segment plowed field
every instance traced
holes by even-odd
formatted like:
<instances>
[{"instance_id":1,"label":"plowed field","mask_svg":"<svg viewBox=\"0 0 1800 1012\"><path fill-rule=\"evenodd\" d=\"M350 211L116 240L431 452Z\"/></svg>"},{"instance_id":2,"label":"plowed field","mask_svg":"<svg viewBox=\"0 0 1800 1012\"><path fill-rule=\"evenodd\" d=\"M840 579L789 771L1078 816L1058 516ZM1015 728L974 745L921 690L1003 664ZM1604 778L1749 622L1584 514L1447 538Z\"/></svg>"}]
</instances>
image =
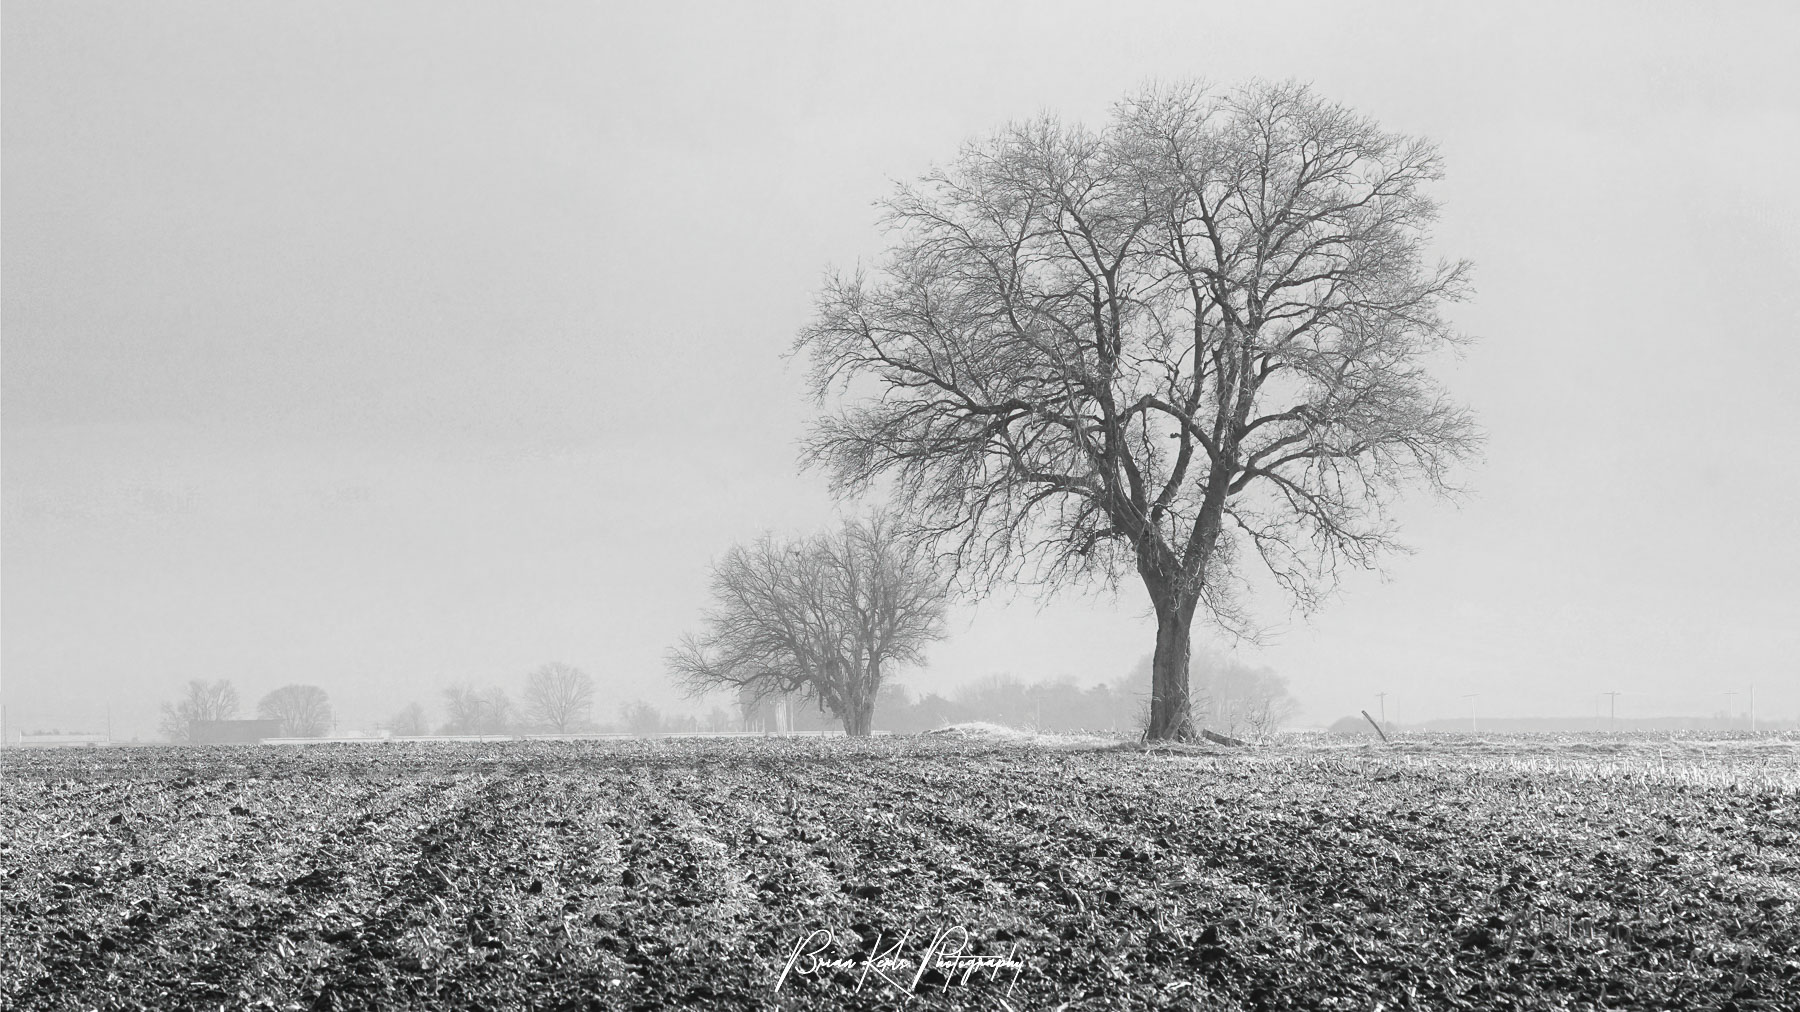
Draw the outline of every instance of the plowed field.
<instances>
[{"instance_id":1,"label":"plowed field","mask_svg":"<svg viewBox=\"0 0 1800 1012\"><path fill-rule=\"evenodd\" d=\"M1713 742L1420 739L1385 748L1316 743L1255 749L1150 751L1053 743L918 738L591 743L544 742L5 751L0 770L0 1006L55 1009L194 1008L1346 1008L1800 1008L1800 743L1793 737Z\"/></svg>"}]
</instances>

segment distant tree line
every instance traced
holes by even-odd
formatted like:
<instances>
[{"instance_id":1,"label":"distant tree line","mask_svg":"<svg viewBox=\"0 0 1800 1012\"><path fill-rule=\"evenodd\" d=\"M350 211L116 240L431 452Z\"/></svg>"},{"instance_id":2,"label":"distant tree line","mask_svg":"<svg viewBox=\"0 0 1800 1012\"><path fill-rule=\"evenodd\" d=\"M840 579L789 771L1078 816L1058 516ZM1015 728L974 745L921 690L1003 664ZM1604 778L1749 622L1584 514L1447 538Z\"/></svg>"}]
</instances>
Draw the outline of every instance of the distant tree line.
<instances>
[{"instance_id":1,"label":"distant tree line","mask_svg":"<svg viewBox=\"0 0 1800 1012\"><path fill-rule=\"evenodd\" d=\"M989 722L1020 729L1056 733L1085 731L1140 733L1149 721L1149 702L1144 686L1153 660L1147 655L1129 672L1107 682L1082 687L1071 675L1031 682L1013 675L996 675L960 688L947 697L933 692L918 697L899 685L885 686L878 708L877 729L908 734L967 722ZM1197 724L1233 737L1264 738L1291 719L1297 707L1284 679L1269 668L1253 667L1208 651L1195 651L1190 677Z\"/></svg>"},{"instance_id":2,"label":"distant tree line","mask_svg":"<svg viewBox=\"0 0 1800 1012\"><path fill-rule=\"evenodd\" d=\"M394 713L383 726L391 736L603 733L658 734L710 731L823 731L848 729L833 703L844 696L822 697L809 681L793 682L791 690L752 682L736 687L735 706L713 705L704 713L670 713L640 699L624 702L611 722L595 720L596 687L590 675L568 664L548 663L526 674L516 702L503 686L453 685L443 690L436 713L415 700ZM868 730L913 733L977 721L1048 732L1101 731L1136 733L1146 725L1148 706L1143 686L1151 660L1146 656L1130 671L1113 680L1083 687L1070 675L1040 681L996 674L948 694L916 694L892 681L880 680L866 708ZM1294 702L1283 679L1267 668L1254 668L1207 651L1196 651L1190 679L1201 725L1238 737L1262 737L1278 728L1293 712ZM183 698L163 705L162 735L173 742L197 742L197 723L237 719L240 707L236 686L224 680L190 680ZM256 704L257 717L278 721L282 737L322 737L334 729L334 712L324 688L292 683L269 692Z\"/></svg>"},{"instance_id":3,"label":"distant tree line","mask_svg":"<svg viewBox=\"0 0 1800 1012\"><path fill-rule=\"evenodd\" d=\"M527 733L593 733L604 728L593 720L595 686L592 677L582 670L560 662L550 662L535 669L526 675L518 705L503 687L494 685L479 689L465 684L449 686L442 692L443 721L437 728L438 734L471 735ZM394 715L387 724L391 734L405 736L431 733L425 708L415 701Z\"/></svg>"},{"instance_id":4,"label":"distant tree line","mask_svg":"<svg viewBox=\"0 0 1800 1012\"><path fill-rule=\"evenodd\" d=\"M442 692L441 721L434 723L432 714L421 702L411 702L390 717L384 726L391 735L410 736L432 734L503 734L523 732L565 733L608 729L592 721L595 689L591 676L567 664L548 663L526 675L518 705L503 687L450 686ZM228 679L211 680L190 680L181 698L163 704L160 731L166 740L184 743L199 741L199 726L239 718L240 704L236 686ZM335 728L334 713L326 691L315 684L287 684L262 696L255 708L257 718L279 722L280 737L324 737Z\"/></svg>"},{"instance_id":5,"label":"distant tree line","mask_svg":"<svg viewBox=\"0 0 1800 1012\"><path fill-rule=\"evenodd\" d=\"M936 692L917 695L897 683L884 687L878 710L877 729L900 733L915 733L963 723L988 722L1025 730L1049 732L1131 732L1137 727L1143 707L1143 694L1128 687L1123 679L1082 688L1070 675L1033 683L1012 675L996 675L957 690L947 697Z\"/></svg>"}]
</instances>

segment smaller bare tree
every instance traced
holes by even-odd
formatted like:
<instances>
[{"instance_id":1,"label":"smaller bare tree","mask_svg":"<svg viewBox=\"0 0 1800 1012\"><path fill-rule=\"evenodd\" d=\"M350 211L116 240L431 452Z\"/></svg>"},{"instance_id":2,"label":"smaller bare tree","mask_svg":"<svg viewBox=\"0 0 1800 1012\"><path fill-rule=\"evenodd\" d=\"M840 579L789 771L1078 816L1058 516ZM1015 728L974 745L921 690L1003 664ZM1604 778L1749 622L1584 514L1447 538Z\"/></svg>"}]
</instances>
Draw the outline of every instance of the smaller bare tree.
<instances>
[{"instance_id":1,"label":"smaller bare tree","mask_svg":"<svg viewBox=\"0 0 1800 1012\"><path fill-rule=\"evenodd\" d=\"M1299 710L1299 702L1292 696L1286 679L1269 667L1254 667L1221 650L1201 646L1194 649L1189 666L1189 685L1184 687L1193 700L1196 720L1206 729L1240 739L1265 739L1283 726ZM1153 657L1146 654L1138 663L1125 684L1141 682L1152 671ZM1147 706L1138 714L1138 725L1147 727L1149 715Z\"/></svg>"},{"instance_id":2,"label":"smaller bare tree","mask_svg":"<svg viewBox=\"0 0 1800 1012\"><path fill-rule=\"evenodd\" d=\"M281 721L281 735L287 737L321 737L330 729L332 722L332 711L327 695L323 689L313 685L290 684L277 689L264 696L258 703L257 712L260 718Z\"/></svg>"},{"instance_id":3,"label":"smaller bare tree","mask_svg":"<svg viewBox=\"0 0 1800 1012\"><path fill-rule=\"evenodd\" d=\"M1233 737L1263 740L1279 729L1298 710L1298 702L1290 695L1285 678L1268 668L1253 668L1238 662L1217 663L1211 658L1197 658L1195 688L1206 722Z\"/></svg>"},{"instance_id":4,"label":"smaller bare tree","mask_svg":"<svg viewBox=\"0 0 1800 1012\"><path fill-rule=\"evenodd\" d=\"M512 702L502 688L494 687L479 691L467 686L454 686L445 690L445 703L448 720L444 730L450 734L503 734L508 732L512 723Z\"/></svg>"},{"instance_id":5,"label":"smaller bare tree","mask_svg":"<svg viewBox=\"0 0 1800 1012\"><path fill-rule=\"evenodd\" d=\"M754 686L739 686L734 695L740 730L767 732L791 729L785 719L787 699L782 694L772 694L759 690Z\"/></svg>"},{"instance_id":6,"label":"smaller bare tree","mask_svg":"<svg viewBox=\"0 0 1800 1012\"><path fill-rule=\"evenodd\" d=\"M624 705L621 710L621 720L627 732L637 735L648 735L660 733L667 729L663 714L654 706L642 700L634 700Z\"/></svg>"},{"instance_id":7,"label":"smaller bare tree","mask_svg":"<svg viewBox=\"0 0 1800 1012\"><path fill-rule=\"evenodd\" d=\"M531 723L562 734L587 723L593 702L594 686L590 676L578 669L566 664L552 662L542 666L528 675L524 695L526 717Z\"/></svg>"},{"instance_id":8,"label":"smaller bare tree","mask_svg":"<svg viewBox=\"0 0 1800 1012\"><path fill-rule=\"evenodd\" d=\"M766 535L751 546L735 546L713 567L712 586L715 605L706 615L707 633L685 637L669 655L668 666L692 697L725 689L738 690L740 703L793 692L838 716L849 736L869 735L878 688L893 666L921 661L925 646L943 636L946 587L925 556L899 537L897 520L889 513L879 511L866 520L848 520L838 530L795 543L779 542Z\"/></svg>"},{"instance_id":9,"label":"smaller bare tree","mask_svg":"<svg viewBox=\"0 0 1800 1012\"><path fill-rule=\"evenodd\" d=\"M430 732L424 707L417 702L412 702L395 714L388 722L388 728L391 734L398 736L421 736Z\"/></svg>"},{"instance_id":10,"label":"smaller bare tree","mask_svg":"<svg viewBox=\"0 0 1800 1012\"><path fill-rule=\"evenodd\" d=\"M196 679L189 681L186 696L178 703L163 703L160 730L167 740L175 742L191 742L195 741L194 724L200 721L226 720L235 717L239 704L235 687L227 680L205 681Z\"/></svg>"}]
</instances>

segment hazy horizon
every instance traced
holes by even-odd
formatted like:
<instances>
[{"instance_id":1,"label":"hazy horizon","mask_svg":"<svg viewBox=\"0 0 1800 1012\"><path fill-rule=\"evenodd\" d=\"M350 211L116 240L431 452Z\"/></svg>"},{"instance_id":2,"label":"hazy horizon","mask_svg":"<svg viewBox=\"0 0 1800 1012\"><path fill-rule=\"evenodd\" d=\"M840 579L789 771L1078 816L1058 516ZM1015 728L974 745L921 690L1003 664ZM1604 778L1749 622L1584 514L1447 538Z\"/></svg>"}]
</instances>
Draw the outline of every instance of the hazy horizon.
<instances>
[{"instance_id":1,"label":"hazy horizon","mask_svg":"<svg viewBox=\"0 0 1800 1012\"><path fill-rule=\"evenodd\" d=\"M797 443L811 415L802 362L785 357L827 269L872 261L885 247L871 202L992 128L1046 110L1090 124L1148 79L1300 79L1391 129L1436 140L1447 164L1433 254L1475 261L1475 297L1450 315L1477 342L1439 373L1488 434L1484 460L1457 475L1473 491L1458 505L1417 497L1402 505L1404 554L1301 620L1273 593L1255 600L1270 635L1235 655L1285 676L1310 725L1386 704L1393 721L1482 716L1586 717L1611 690L1625 719L1742 710L1753 685L1758 716L1800 720L1800 396L1800 196L1789 182L1800 145L1800 14L1783 5L1452 9L1434 5L1136 5L1095 13L1078 7L925 5L896 13L825 6L370 5L9 3L3 41L0 360L0 690L8 731L112 720L118 737L154 736L158 709L192 678L234 680L247 717L262 693L291 681L322 685L347 724L360 727L454 683L516 687L540 663L573 663L600 683L602 720L629 698L683 708L663 674L662 653L701 619L710 560L760 532L807 533L836 515L822 476L797 471ZM1125 582L1115 599L1071 589L1048 604L1003 596L955 609L950 634L902 684L940 693L990 675L1110 681L1135 667L1154 642L1144 589Z\"/></svg>"}]
</instances>

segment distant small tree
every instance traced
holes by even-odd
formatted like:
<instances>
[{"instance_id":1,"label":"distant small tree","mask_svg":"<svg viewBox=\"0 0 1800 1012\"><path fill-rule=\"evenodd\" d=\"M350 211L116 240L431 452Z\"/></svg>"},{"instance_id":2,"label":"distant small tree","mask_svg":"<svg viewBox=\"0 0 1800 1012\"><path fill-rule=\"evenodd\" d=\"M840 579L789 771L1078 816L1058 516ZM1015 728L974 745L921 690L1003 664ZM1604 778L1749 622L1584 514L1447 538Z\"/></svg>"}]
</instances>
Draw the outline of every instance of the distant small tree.
<instances>
[{"instance_id":1,"label":"distant small tree","mask_svg":"<svg viewBox=\"0 0 1800 1012\"><path fill-rule=\"evenodd\" d=\"M270 692L259 701L257 711L260 718L281 721L281 735L287 737L322 737L331 728L332 710L326 693L322 688L312 685L290 684Z\"/></svg>"},{"instance_id":2,"label":"distant small tree","mask_svg":"<svg viewBox=\"0 0 1800 1012\"><path fill-rule=\"evenodd\" d=\"M877 722L882 730L903 733L914 733L932 730L975 719L961 704L936 693L929 693L917 698L902 685L891 682L882 686L877 714Z\"/></svg>"},{"instance_id":3,"label":"distant small tree","mask_svg":"<svg viewBox=\"0 0 1800 1012\"><path fill-rule=\"evenodd\" d=\"M1239 663L1210 664L1202 659L1195 689L1201 706L1209 721L1231 737L1259 739L1274 733L1295 714L1299 705L1289 692L1285 679L1268 667L1255 668Z\"/></svg>"},{"instance_id":4,"label":"distant small tree","mask_svg":"<svg viewBox=\"0 0 1800 1012\"><path fill-rule=\"evenodd\" d=\"M1189 685L1199 722L1208 729L1239 738L1263 738L1277 730L1298 711L1298 701L1292 697L1285 678L1269 667L1253 667L1218 651L1199 646L1191 654ZM1141 679L1152 670L1153 658L1147 655L1138 662L1133 678Z\"/></svg>"},{"instance_id":5,"label":"distant small tree","mask_svg":"<svg viewBox=\"0 0 1800 1012\"><path fill-rule=\"evenodd\" d=\"M185 697L176 703L163 703L160 730L167 740L175 742L191 742L195 740L194 722L232 719L236 715L239 704L235 687L227 679L215 681L189 680Z\"/></svg>"},{"instance_id":6,"label":"distant small tree","mask_svg":"<svg viewBox=\"0 0 1800 1012\"><path fill-rule=\"evenodd\" d=\"M662 713L655 707L640 699L626 704L622 709L621 716L623 725L628 733L640 735L656 734L664 731L664 719Z\"/></svg>"},{"instance_id":7,"label":"distant small tree","mask_svg":"<svg viewBox=\"0 0 1800 1012\"><path fill-rule=\"evenodd\" d=\"M445 704L448 720L443 731L450 734L504 734L510 730L513 721L512 702L503 689L495 687L479 691L467 686L454 686L445 690Z\"/></svg>"},{"instance_id":8,"label":"distant small tree","mask_svg":"<svg viewBox=\"0 0 1800 1012\"><path fill-rule=\"evenodd\" d=\"M770 732L783 729L782 710L784 698L777 694L773 695L760 692L753 686L740 686L734 695L741 730Z\"/></svg>"},{"instance_id":9,"label":"distant small tree","mask_svg":"<svg viewBox=\"0 0 1800 1012\"><path fill-rule=\"evenodd\" d=\"M896 666L921 661L926 645L942 637L946 589L926 558L898 537L897 519L879 510L866 520L849 520L836 531L791 544L765 536L750 546L735 546L713 567L712 590L716 605L705 615L706 633L686 636L668 657L668 667L693 697L725 689L747 691L751 700L787 693L808 697L840 719L846 735L869 735L881 682Z\"/></svg>"},{"instance_id":10,"label":"distant small tree","mask_svg":"<svg viewBox=\"0 0 1800 1012\"><path fill-rule=\"evenodd\" d=\"M388 728L391 734L398 736L421 736L429 733L429 729L425 709L419 702L412 702L395 714L388 722Z\"/></svg>"},{"instance_id":11,"label":"distant small tree","mask_svg":"<svg viewBox=\"0 0 1800 1012\"><path fill-rule=\"evenodd\" d=\"M528 676L524 696L526 718L534 725L544 727L560 734L587 723L592 706L594 691L593 681L586 673L569 665L554 662L543 665Z\"/></svg>"}]
</instances>

